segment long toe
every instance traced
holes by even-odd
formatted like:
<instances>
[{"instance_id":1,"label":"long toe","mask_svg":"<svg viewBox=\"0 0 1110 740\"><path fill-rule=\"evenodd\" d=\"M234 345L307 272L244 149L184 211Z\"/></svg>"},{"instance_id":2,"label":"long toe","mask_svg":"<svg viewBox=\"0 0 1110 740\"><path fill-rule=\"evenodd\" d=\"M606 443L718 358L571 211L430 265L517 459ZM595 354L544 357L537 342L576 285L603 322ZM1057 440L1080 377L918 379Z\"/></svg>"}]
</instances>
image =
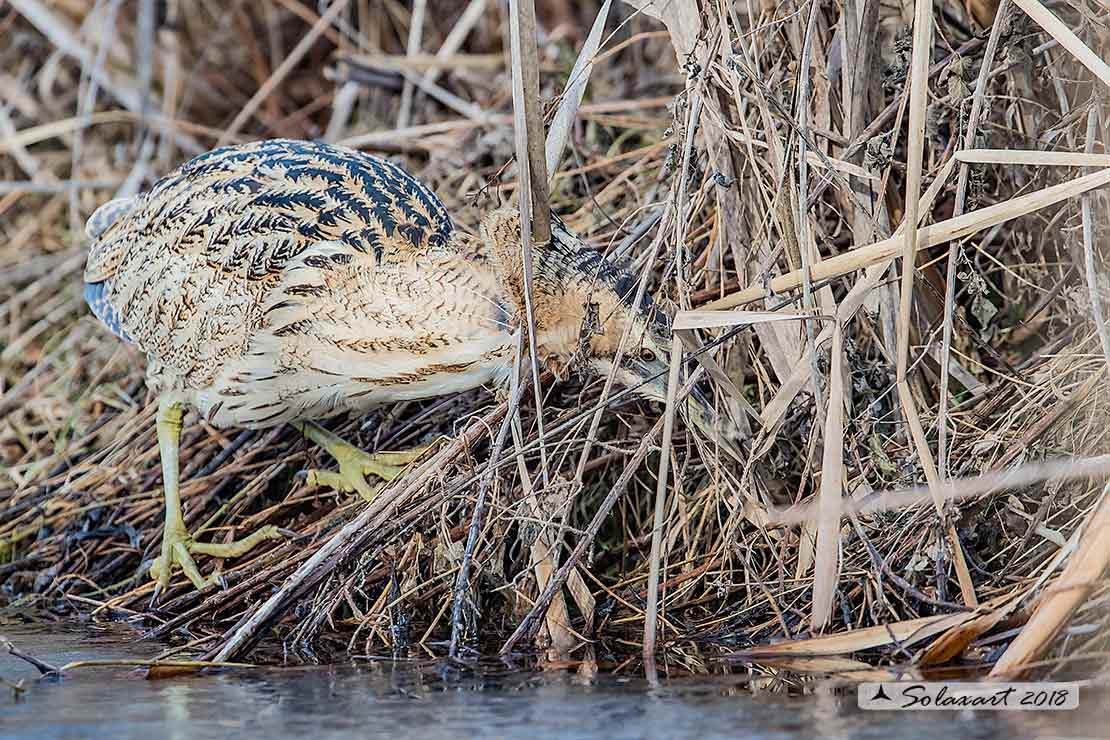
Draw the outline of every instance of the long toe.
<instances>
[{"instance_id":1,"label":"long toe","mask_svg":"<svg viewBox=\"0 0 1110 740\"><path fill-rule=\"evenodd\" d=\"M348 443L329 431L312 422L298 422L296 426L300 431L327 451L338 463L338 473L314 470L307 473L307 481L311 485L331 487L346 492L357 492L366 499L371 499L382 486L372 487L367 481L368 476L388 482L401 475L407 466L422 456L429 449L427 445L408 450L368 453Z\"/></svg>"},{"instance_id":2,"label":"long toe","mask_svg":"<svg viewBox=\"0 0 1110 740\"><path fill-rule=\"evenodd\" d=\"M346 493L357 493L367 501L371 501L382 490L383 484L371 486L365 477L372 471L367 471L360 465L352 463L345 464L341 462L339 472L313 469L305 472L307 485L311 487L318 487L329 488Z\"/></svg>"},{"instance_id":3,"label":"long toe","mask_svg":"<svg viewBox=\"0 0 1110 740\"><path fill-rule=\"evenodd\" d=\"M368 501L373 499L385 485L371 485L367 478L376 478L384 482L388 482L400 476L410 464L425 453L427 446L411 450L368 453L346 443L326 444L325 448L338 462L338 471L312 470L305 471L306 483L312 487L325 487L348 493L355 492Z\"/></svg>"},{"instance_id":4,"label":"long toe","mask_svg":"<svg viewBox=\"0 0 1110 740\"><path fill-rule=\"evenodd\" d=\"M156 592L164 593L168 587L170 578L174 570L179 568L192 583L197 590L202 590L219 579L218 573L208 577L202 576L193 556L194 554L223 558L241 557L266 540L283 539L284 536L277 527L270 525L263 527L242 539L226 543L209 543L197 542L186 531L175 528L166 530L164 534L162 553L152 564L150 568L151 575L157 582Z\"/></svg>"}]
</instances>

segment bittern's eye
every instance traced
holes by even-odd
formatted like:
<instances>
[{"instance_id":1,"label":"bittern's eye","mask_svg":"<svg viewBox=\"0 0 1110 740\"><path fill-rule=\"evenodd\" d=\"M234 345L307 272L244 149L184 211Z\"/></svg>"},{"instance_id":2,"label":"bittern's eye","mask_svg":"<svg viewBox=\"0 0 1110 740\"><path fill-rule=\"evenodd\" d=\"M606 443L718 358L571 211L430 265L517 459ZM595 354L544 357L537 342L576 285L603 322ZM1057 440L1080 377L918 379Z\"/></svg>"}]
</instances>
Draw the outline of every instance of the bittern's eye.
<instances>
[{"instance_id":1,"label":"bittern's eye","mask_svg":"<svg viewBox=\"0 0 1110 740\"><path fill-rule=\"evenodd\" d=\"M645 362L650 363L655 361L657 356L655 352L651 349L646 347L642 347L640 351L640 359Z\"/></svg>"}]
</instances>

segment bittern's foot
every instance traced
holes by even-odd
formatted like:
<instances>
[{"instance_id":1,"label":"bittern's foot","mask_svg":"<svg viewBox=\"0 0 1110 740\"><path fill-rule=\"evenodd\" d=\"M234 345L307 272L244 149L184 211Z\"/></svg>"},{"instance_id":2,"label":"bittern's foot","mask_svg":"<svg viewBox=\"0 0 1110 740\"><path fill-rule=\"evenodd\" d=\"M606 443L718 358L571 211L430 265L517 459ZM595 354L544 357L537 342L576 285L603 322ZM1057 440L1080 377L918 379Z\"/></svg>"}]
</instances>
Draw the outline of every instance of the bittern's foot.
<instances>
[{"instance_id":1,"label":"bittern's foot","mask_svg":"<svg viewBox=\"0 0 1110 740\"><path fill-rule=\"evenodd\" d=\"M283 537L277 527L270 525L261 528L243 539L224 544L196 542L183 524L165 527L160 557L154 560L150 568L151 576L157 581L156 596L167 588L174 568L179 567L199 591L215 582L219 574L206 578L201 575L191 555L195 554L226 558L240 557L264 541Z\"/></svg>"},{"instance_id":2,"label":"bittern's foot","mask_svg":"<svg viewBox=\"0 0 1110 740\"><path fill-rule=\"evenodd\" d=\"M297 427L303 434L326 450L338 463L338 472L312 469L305 472L307 485L328 487L348 493L356 492L367 501L372 500L385 484L401 474L407 465L420 457L427 448L421 447L403 451L388 451L368 453L350 444L314 423L297 423ZM368 483L367 475L381 479L383 483L373 486Z\"/></svg>"}]
</instances>

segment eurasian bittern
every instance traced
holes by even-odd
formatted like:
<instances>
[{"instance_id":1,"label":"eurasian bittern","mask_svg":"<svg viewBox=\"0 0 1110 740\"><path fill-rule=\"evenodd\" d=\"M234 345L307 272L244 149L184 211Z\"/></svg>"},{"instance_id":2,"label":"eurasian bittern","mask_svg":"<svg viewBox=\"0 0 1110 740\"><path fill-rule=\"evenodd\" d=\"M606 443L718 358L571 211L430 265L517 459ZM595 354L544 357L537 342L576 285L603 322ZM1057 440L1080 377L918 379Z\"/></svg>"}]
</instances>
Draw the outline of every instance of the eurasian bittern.
<instances>
[{"instance_id":1,"label":"eurasian bittern","mask_svg":"<svg viewBox=\"0 0 1110 740\"><path fill-rule=\"evenodd\" d=\"M138 197L114 200L97 210L86 225L92 244L84 277L86 299L94 314L115 334L147 354L147 386L160 396L157 424L166 507L161 553L150 569L161 591L177 565L199 589L207 585L190 553L236 558L280 532L269 526L231 544L199 543L185 529L178 487L178 446L185 404L214 426L260 428L291 422L338 460L339 473L315 473L316 481L372 497L366 474L387 480L398 474L411 454L362 452L310 421L400 400L420 399L507 381L514 363L515 335L526 322L518 214L497 209L481 221L479 239L454 229L446 208L430 190L392 163L350 149L304 141L274 140L217 149L193 158ZM647 303L632 305L636 284L553 218L551 243L534 250L534 316L539 360L562 367L577 361L603 375L612 369L623 331L632 323L630 339L614 379L656 400L665 396L668 322Z\"/></svg>"}]
</instances>

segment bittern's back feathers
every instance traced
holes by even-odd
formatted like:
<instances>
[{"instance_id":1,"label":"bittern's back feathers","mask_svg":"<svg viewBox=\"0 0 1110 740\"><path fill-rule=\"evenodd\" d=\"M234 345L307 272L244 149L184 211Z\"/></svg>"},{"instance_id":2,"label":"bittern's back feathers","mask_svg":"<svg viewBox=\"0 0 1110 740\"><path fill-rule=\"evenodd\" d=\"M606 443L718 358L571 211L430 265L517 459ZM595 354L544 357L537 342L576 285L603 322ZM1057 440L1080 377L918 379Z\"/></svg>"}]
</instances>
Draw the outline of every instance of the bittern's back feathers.
<instances>
[{"instance_id":1,"label":"bittern's back feathers","mask_svg":"<svg viewBox=\"0 0 1110 740\"><path fill-rule=\"evenodd\" d=\"M164 244L165 248L188 252L228 271L250 262L248 274L260 278L275 273L309 244L321 241L340 241L380 259L386 242L407 242L416 248L442 247L451 236L452 226L448 210L432 192L393 163L356 151L314 142L279 139L219 148L198 156L157 182L149 193L134 199L117 199L96 210L85 228L94 239L85 276L87 283L111 279L123 252L137 239ZM263 260L250 253L254 241L265 236L283 243Z\"/></svg>"}]
</instances>

